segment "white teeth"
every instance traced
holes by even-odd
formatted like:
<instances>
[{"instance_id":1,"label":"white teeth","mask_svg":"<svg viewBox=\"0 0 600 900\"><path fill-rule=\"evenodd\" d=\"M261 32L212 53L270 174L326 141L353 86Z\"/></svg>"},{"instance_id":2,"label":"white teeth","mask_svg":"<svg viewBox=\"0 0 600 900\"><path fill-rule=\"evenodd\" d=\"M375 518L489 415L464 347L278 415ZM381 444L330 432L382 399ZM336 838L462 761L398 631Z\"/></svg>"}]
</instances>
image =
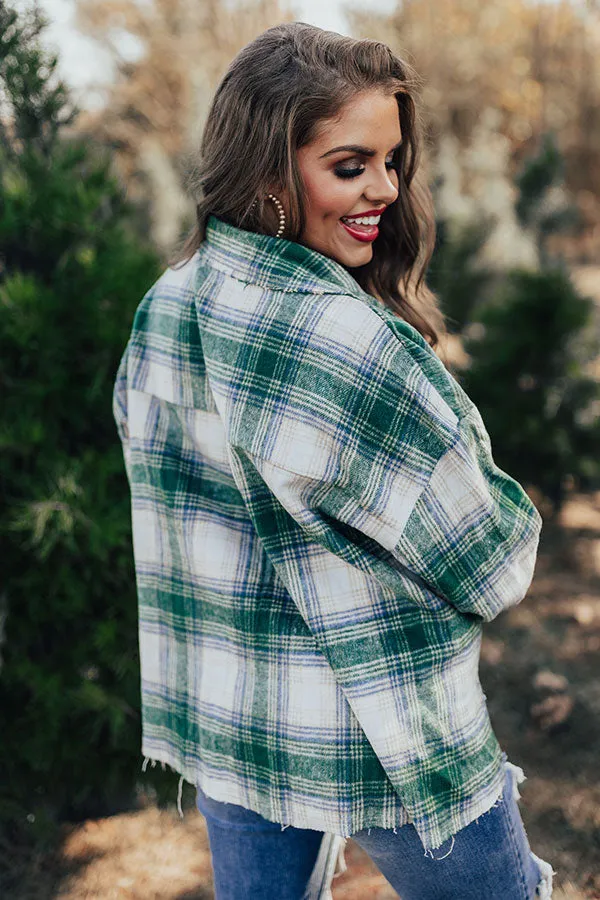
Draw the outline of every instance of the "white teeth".
<instances>
[{"instance_id":1,"label":"white teeth","mask_svg":"<svg viewBox=\"0 0 600 900\"><path fill-rule=\"evenodd\" d=\"M362 217L342 217L342 220L351 224L373 225L377 225L379 223L381 216L377 214L376 216Z\"/></svg>"}]
</instances>

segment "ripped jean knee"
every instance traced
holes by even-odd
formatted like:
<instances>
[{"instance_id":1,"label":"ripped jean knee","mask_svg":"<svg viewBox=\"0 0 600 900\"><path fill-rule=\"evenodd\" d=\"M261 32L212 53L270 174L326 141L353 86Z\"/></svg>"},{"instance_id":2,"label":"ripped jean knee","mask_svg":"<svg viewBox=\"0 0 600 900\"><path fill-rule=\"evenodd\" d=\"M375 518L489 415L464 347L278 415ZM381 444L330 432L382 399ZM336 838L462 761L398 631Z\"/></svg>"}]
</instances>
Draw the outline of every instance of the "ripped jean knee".
<instances>
[{"instance_id":1,"label":"ripped jean knee","mask_svg":"<svg viewBox=\"0 0 600 900\"><path fill-rule=\"evenodd\" d=\"M427 900L442 895L450 900L480 900L485 897L501 900L551 900L553 867L532 853L517 803L520 798L518 785L525 780L523 769L509 762L503 754L505 766L501 792L487 810L436 848L425 850L413 824L404 825L396 830L375 828L361 830L351 836L367 853L403 900ZM468 884L463 876L468 871Z\"/></svg>"},{"instance_id":2,"label":"ripped jean knee","mask_svg":"<svg viewBox=\"0 0 600 900\"><path fill-rule=\"evenodd\" d=\"M553 892L553 876L557 873L553 870L552 865L535 854L529 846L529 852L531 859L537 868L539 873L536 891L536 897L540 900L550 900ZM512 797L516 803L521 797L518 787L526 778L522 768L508 761L506 754L503 752L503 758L507 772L512 776L512 788L513 792Z\"/></svg>"}]
</instances>

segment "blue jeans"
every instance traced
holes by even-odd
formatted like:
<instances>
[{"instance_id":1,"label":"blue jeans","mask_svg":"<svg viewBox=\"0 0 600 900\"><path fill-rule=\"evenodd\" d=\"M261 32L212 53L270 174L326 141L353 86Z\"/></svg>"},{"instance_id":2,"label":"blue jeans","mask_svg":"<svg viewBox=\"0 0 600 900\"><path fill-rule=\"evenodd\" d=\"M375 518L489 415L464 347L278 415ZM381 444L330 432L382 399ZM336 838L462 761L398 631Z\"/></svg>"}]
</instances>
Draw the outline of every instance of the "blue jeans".
<instances>
[{"instance_id":1,"label":"blue jeans","mask_svg":"<svg viewBox=\"0 0 600 900\"><path fill-rule=\"evenodd\" d=\"M517 804L516 772L521 770L506 761L506 776L502 799L487 812L458 832L441 847L425 853L415 827L409 823L395 830L372 827L352 834L352 839L362 847L403 900L544 900L552 895L552 866L532 853ZM215 900L325 900L330 897L332 867L326 879L311 878L325 833L316 830L282 826L238 805L214 800L198 789L197 804L206 821L214 874Z\"/></svg>"}]
</instances>

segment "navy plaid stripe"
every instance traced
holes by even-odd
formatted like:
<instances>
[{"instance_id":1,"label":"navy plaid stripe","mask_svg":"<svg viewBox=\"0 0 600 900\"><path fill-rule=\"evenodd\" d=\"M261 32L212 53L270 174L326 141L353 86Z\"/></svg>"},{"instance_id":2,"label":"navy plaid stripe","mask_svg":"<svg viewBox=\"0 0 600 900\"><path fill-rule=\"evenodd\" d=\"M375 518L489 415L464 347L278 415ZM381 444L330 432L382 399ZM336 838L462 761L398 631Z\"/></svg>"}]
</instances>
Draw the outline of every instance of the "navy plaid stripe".
<instances>
[{"instance_id":1,"label":"navy plaid stripe","mask_svg":"<svg viewBox=\"0 0 600 900\"><path fill-rule=\"evenodd\" d=\"M276 822L348 835L368 826L393 827L413 821L425 848L434 849L491 807L503 789L504 767L477 675L482 624L524 598L533 574L542 519L522 487L494 464L488 435L477 409L420 334L363 290L341 264L297 243L243 231L211 215L202 247L182 270L167 270L141 301L115 383L114 413L129 475L139 607L144 756L167 763L211 797L245 806Z\"/></svg>"}]
</instances>

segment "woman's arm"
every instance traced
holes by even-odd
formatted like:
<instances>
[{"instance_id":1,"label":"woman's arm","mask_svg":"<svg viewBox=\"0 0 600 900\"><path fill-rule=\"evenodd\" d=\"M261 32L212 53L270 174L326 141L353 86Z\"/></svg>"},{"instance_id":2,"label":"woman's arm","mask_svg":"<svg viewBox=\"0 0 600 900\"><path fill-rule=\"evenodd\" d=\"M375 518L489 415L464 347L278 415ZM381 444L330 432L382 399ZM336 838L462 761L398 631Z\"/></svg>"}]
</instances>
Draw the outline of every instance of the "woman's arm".
<instances>
[{"instance_id":1,"label":"woman's arm","mask_svg":"<svg viewBox=\"0 0 600 900\"><path fill-rule=\"evenodd\" d=\"M476 407L434 354L404 337L398 338L372 311L359 309L361 329L350 327L351 317L345 316L344 347L337 348L334 332L326 345L315 338L307 342L286 393L270 406L246 404L244 421L256 420L242 435L231 430L239 465L250 479L254 471L280 506L308 538L352 559L352 548L336 537L336 522L379 544L411 579L420 582L434 604L437 597L461 611L488 621L524 598L532 578L542 522L540 514L522 487L494 463L490 439ZM273 528L286 518L275 516Z\"/></svg>"}]
</instances>

